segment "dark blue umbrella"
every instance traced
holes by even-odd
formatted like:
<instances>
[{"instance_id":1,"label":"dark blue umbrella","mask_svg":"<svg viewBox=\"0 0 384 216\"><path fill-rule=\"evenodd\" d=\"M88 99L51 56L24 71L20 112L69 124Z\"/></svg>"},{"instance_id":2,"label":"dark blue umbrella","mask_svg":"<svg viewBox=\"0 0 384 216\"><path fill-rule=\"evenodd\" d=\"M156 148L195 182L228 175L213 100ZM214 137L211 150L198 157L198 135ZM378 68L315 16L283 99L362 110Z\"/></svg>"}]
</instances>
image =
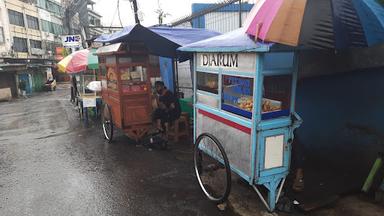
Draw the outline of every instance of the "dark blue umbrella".
<instances>
[{"instance_id":1,"label":"dark blue umbrella","mask_svg":"<svg viewBox=\"0 0 384 216\"><path fill-rule=\"evenodd\" d=\"M384 7L379 1L375 0L310 0L307 4L302 27L303 32L300 36L300 44L306 46L331 49L343 49L351 47L361 47L372 46L379 43L384 43Z\"/></svg>"}]
</instances>

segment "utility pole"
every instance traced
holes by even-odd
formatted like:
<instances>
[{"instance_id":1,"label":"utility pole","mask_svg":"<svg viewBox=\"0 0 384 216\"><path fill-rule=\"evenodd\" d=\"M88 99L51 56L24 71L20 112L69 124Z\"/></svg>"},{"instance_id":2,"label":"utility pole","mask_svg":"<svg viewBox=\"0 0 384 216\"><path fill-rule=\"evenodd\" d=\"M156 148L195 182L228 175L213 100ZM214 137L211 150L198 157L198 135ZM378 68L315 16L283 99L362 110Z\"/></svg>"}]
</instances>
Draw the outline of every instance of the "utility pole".
<instances>
[{"instance_id":1,"label":"utility pole","mask_svg":"<svg viewBox=\"0 0 384 216\"><path fill-rule=\"evenodd\" d=\"M242 26L242 2L243 1L239 0L239 28L243 27Z\"/></svg>"},{"instance_id":2,"label":"utility pole","mask_svg":"<svg viewBox=\"0 0 384 216\"><path fill-rule=\"evenodd\" d=\"M140 21L138 17L138 13L137 2L136 0L131 0L133 4L134 14L135 18L135 22L136 24L140 24Z\"/></svg>"}]
</instances>

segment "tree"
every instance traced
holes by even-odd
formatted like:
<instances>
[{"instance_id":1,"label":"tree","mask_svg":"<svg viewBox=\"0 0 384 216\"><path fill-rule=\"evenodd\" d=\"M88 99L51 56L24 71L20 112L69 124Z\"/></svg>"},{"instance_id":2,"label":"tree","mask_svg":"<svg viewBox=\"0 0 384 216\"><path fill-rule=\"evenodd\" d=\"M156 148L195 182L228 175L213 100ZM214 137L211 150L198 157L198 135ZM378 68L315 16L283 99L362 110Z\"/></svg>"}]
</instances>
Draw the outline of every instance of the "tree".
<instances>
[{"instance_id":1,"label":"tree","mask_svg":"<svg viewBox=\"0 0 384 216\"><path fill-rule=\"evenodd\" d=\"M163 19L170 15L170 14L165 12L161 7L160 5L160 1L158 0L158 8L159 9L155 10L155 12L158 16L158 24L161 25L163 24Z\"/></svg>"}]
</instances>

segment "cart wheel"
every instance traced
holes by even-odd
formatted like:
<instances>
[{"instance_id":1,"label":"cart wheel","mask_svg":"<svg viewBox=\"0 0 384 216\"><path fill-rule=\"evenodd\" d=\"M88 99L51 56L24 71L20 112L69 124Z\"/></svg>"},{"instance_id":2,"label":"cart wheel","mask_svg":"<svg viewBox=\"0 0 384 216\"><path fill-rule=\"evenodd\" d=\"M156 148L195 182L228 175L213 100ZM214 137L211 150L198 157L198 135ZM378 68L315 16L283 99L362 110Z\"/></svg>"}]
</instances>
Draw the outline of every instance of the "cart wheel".
<instances>
[{"instance_id":1,"label":"cart wheel","mask_svg":"<svg viewBox=\"0 0 384 216\"><path fill-rule=\"evenodd\" d=\"M109 142L111 142L113 137L113 125L112 114L108 105L106 103L103 108L101 119L102 119L102 124L104 136L108 141Z\"/></svg>"},{"instance_id":2,"label":"cart wheel","mask_svg":"<svg viewBox=\"0 0 384 216\"><path fill-rule=\"evenodd\" d=\"M223 147L217 139L212 135L208 133L203 133L197 138L194 150L194 166L196 175L200 186L206 196L212 201L219 203L225 202L229 195L231 187L231 172L229 162L226 154Z\"/></svg>"},{"instance_id":3,"label":"cart wheel","mask_svg":"<svg viewBox=\"0 0 384 216\"><path fill-rule=\"evenodd\" d=\"M83 108L81 102L77 102L77 107L79 114L80 121L83 117Z\"/></svg>"}]
</instances>

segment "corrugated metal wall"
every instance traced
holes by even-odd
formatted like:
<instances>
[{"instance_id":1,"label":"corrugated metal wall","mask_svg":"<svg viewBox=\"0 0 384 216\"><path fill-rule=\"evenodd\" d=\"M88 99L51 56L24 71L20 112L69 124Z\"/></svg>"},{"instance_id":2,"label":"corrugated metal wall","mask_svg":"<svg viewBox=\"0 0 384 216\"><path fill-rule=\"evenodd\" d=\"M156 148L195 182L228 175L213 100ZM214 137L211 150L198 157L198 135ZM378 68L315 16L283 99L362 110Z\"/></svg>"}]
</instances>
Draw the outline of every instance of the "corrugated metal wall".
<instances>
[{"instance_id":1,"label":"corrugated metal wall","mask_svg":"<svg viewBox=\"0 0 384 216\"><path fill-rule=\"evenodd\" d=\"M213 30L221 33L225 33L239 28L239 12L211 12L213 13L209 13L204 16L205 20L205 29ZM249 12L243 12L241 13L242 17L242 22L244 21Z\"/></svg>"}]
</instances>

